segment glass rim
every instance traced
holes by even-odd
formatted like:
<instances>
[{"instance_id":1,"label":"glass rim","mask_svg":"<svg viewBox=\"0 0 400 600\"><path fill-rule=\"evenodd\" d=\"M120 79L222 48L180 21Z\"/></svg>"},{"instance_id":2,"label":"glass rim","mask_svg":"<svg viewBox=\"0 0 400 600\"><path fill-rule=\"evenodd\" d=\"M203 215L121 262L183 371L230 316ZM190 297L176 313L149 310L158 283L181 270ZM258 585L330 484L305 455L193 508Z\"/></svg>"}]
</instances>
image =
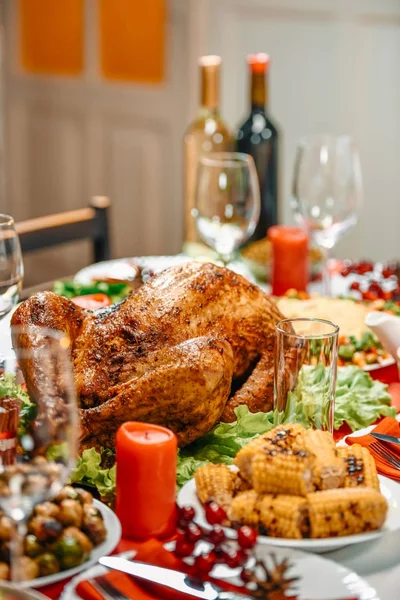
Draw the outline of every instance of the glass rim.
<instances>
[{"instance_id":1,"label":"glass rim","mask_svg":"<svg viewBox=\"0 0 400 600\"><path fill-rule=\"evenodd\" d=\"M298 317L293 318L289 318L280 320L275 326L276 331L287 336L299 339L317 339L329 337L333 338L338 335L339 331L339 326L331 321L324 319L316 318ZM329 333L307 334L302 334L294 332L289 332L284 330L280 326L286 323L293 323L298 322L319 323L328 326L333 329Z\"/></svg>"},{"instance_id":2,"label":"glass rim","mask_svg":"<svg viewBox=\"0 0 400 600\"><path fill-rule=\"evenodd\" d=\"M320 133L302 136L297 142L297 146L302 148L310 145L310 143L319 141L320 142L324 142L324 141L328 143L334 141L336 144L338 141L342 142L346 142L352 144L354 143L353 137L348 134L340 134Z\"/></svg>"},{"instance_id":3,"label":"glass rim","mask_svg":"<svg viewBox=\"0 0 400 600\"><path fill-rule=\"evenodd\" d=\"M10 226L14 226L15 224L14 218L12 216L5 213L0 213L0 227Z\"/></svg>"},{"instance_id":4,"label":"glass rim","mask_svg":"<svg viewBox=\"0 0 400 600\"><path fill-rule=\"evenodd\" d=\"M225 166L223 167L238 168L243 167L244 163L248 165L253 163L253 158L248 154L241 152L213 152L199 156L199 163L203 166L218 167Z\"/></svg>"},{"instance_id":5,"label":"glass rim","mask_svg":"<svg viewBox=\"0 0 400 600\"><path fill-rule=\"evenodd\" d=\"M67 333L60 330L50 328L38 325L18 325L14 326L10 326L9 330L0 334L0 341L2 336L9 335L12 343L13 335L27 335L29 331L35 335L39 335L43 338L45 337L51 340L48 346L50 352L54 351L58 346L62 350L67 350L71 348L71 340ZM34 346L29 348L22 347L18 349L16 349L13 343L11 348L4 352L1 347L1 342L0 344L0 357L2 360L7 357L13 358L17 352L24 357L29 355L30 353L41 349Z\"/></svg>"}]
</instances>

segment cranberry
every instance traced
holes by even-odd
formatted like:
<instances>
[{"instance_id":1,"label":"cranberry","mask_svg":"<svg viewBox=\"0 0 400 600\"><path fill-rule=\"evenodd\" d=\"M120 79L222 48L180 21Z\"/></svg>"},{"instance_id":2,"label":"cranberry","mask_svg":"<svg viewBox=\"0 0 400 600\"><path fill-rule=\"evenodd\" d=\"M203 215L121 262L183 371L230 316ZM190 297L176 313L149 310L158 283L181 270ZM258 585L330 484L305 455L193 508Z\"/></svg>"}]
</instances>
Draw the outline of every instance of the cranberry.
<instances>
[{"instance_id":1,"label":"cranberry","mask_svg":"<svg viewBox=\"0 0 400 600\"><path fill-rule=\"evenodd\" d=\"M205 510L205 515L207 520L209 524L213 525L218 524L222 524L227 516L225 510L213 501L209 501L211 502L206 503Z\"/></svg>"},{"instance_id":2,"label":"cranberry","mask_svg":"<svg viewBox=\"0 0 400 600\"><path fill-rule=\"evenodd\" d=\"M393 297L393 292L388 291L386 292L382 292L380 297L386 301L391 300Z\"/></svg>"},{"instance_id":3,"label":"cranberry","mask_svg":"<svg viewBox=\"0 0 400 600\"><path fill-rule=\"evenodd\" d=\"M186 523L192 522L195 517L195 510L193 507L189 506L184 506L179 508L178 513L178 519L181 521L188 522Z\"/></svg>"},{"instance_id":4,"label":"cranberry","mask_svg":"<svg viewBox=\"0 0 400 600\"><path fill-rule=\"evenodd\" d=\"M203 532L202 530L199 526L194 523L189 523L186 530L185 535L186 539L190 542L196 543L198 541L202 538Z\"/></svg>"},{"instance_id":5,"label":"cranberry","mask_svg":"<svg viewBox=\"0 0 400 600\"><path fill-rule=\"evenodd\" d=\"M247 558L243 553L234 549L224 550L223 556L223 560L226 565L231 568L236 568L240 566Z\"/></svg>"},{"instance_id":6,"label":"cranberry","mask_svg":"<svg viewBox=\"0 0 400 600\"><path fill-rule=\"evenodd\" d=\"M175 555L181 558L187 557L191 555L192 554L195 547L194 543L189 541L184 537L186 536L179 536L176 540L176 544L174 554L175 552Z\"/></svg>"},{"instance_id":7,"label":"cranberry","mask_svg":"<svg viewBox=\"0 0 400 600\"><path fill-rule=\"evenodd\" d=\"M353 267L351 266L345 266L340 272L340 273L343 277L347 277L349 275L353 272Z\"/></svg>"},{"instance_id":8,"label":"cranberry","mask_svg":"<svg viewBox=\"0 0 400 600\"><path fill-rule=\"evenodd\" d=\"M374 267L372 263L369 261L361 261L355 268L355 272L361 275L373 271Z\"/></svg>"},{"instance_id":9,"label":"cranberry","mask_svg":"<svg viewBox=\"0 0 400 600\"><path fill-rule=\"evenodd\" d=\"M356 281L355 281L351 283L350 288L352 290L354 290L359 291L360 289L360 283Z\"/></svg>"},{"instance_id":10,"label":"cranberry","mask_svg":"<svg viewBox=\"0 0 400 600\"><path fill-rule=\"evenodd\" d=\"M257 541L257 532L252 528L248 526L242 526L238 531L237 539L238 543L242 549L249 549L254 547Z\"/></svg>"},{"instance_id":11,"label":"cranberry","mask_svg":"<svg viewBox=\"0 0 400 600\"><path fill-rule=\"evenodd\" d=\"M382 275L385 279L393 276L396 274L395 270L389 267L384 267L382 270Z\"/></svg>"},{"instance_id":12,"label":"cranberry","mask_svg":"<svg viewBox=\"0 0 400 600\"><path fill-rule=\"evenodd\" d=\"M379 295L382 291L382 287L381 286L377 281L372 281L369 286L367 290L375 293Z\"/></svg>"},{"instance_id":13,"label":"cranberry","mask_svg":"<svg viewBox=\"0 0 400 600\"><path fill-rule=\"evenodd\" d=\"M212 570L215 565L217 561L217 557L215 556L214 552L208 552L210 553L203 554L196 557L194 563L195 569L204 574L208 574Z\"/></svg>"},{"instance_id":14,"label":"cranberry","mask_svg":"<svg viewBox=\"0 0 400 600\"><path fill-rule=\"evenodd\" d=\"M208 535L209 541L213 544L217 546L221 544L225 541L225 534L221 526L217 525L215 525Z\"/></svg>"}]
</instances>

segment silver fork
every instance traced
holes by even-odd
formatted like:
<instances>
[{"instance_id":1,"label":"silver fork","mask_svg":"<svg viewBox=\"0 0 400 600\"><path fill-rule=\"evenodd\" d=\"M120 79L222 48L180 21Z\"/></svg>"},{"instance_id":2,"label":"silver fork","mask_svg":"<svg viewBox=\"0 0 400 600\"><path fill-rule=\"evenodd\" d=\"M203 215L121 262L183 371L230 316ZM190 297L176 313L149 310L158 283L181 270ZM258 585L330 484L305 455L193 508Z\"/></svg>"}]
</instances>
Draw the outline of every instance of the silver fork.
<instances>
[{"instance_id":1,"label":"silver fork","mask_svg":"<svg viewBox=\"0 0 400 600\"><path fill-rule=\"evenodd\" d=\"M104 598L104 600L132 600L124 594L115 586L111 582L107 580L105 576L97 576L94 580L96 586L98 587Z\"/></svg>"},{"instance_id":2,"label":"silver fork","mask_svg":"<svg viewBox=\"0 0 400 600\"><path fill-rule=\"evenodd\" d=\"M385 460L390 464L396 468L400 470L400 459L396 458L384 445L381 441L374 441L371 445L371 449L373 449L379 456Z\"/></svg>"}]
</instances>

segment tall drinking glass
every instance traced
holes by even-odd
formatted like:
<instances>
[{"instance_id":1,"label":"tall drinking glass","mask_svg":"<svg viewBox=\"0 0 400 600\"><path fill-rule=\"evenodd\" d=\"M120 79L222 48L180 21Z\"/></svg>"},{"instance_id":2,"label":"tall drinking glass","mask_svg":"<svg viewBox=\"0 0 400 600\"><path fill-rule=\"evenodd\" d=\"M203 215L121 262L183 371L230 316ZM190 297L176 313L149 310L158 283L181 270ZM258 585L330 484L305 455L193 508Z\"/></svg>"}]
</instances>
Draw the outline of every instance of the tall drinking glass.
<instances>
[{"instance_id":1,"label":"tall drinking glass","mask_svg":"<svg viewBox=\"0 0 400 600\"><path fill-rule=\"evenodd\" d=\"M333 432L334 404L337 368L338 335L339 327L331 322L319 319L296 318L283 320L276 324L275 369L274 396L274 417L275 425L291 422L297 422L308 428L321 429Z\"/></svg>"},{"instance_id":2,"label":"tall drinking glass","mask_svg":"<svg viewBox=\"0 0 400 600\"><path fill-rule=\"evenodd\" d=\"M0 337L0 348L2 352L2 371L0 379L0 505L6 515L16 523L17 535L11 547L11 578L16 582L24 580L23 551L23 540L26 533L26 525L35 505L49 498L56 496L68 479L76 460L78 427L78 412L75 395L69 341L65 334L40 327L12 328L13 350L3 350L10 347L9 332ZM53 531L55 538L61 533Z\"/></svg>"},{"instance_id":3,"label":"tall drinking glass","mask_svg":"<svg viewBox=\"0 0 400 600\"><path fill-rule=\"evenodd\" d=\"M294 172L292 206L295 220L308 231L323 253L323 287L325 295L331 296L331 285L328 260L330 251L341 237L356 224L358 215L362 202L362 181L359 155L350 137L322 135L304 138L298 145Z\"/></svg>"},{"instance_id":4,"label":"tall drinking glass","mask_svg":"<svg viewBox=\"0 0 400 600\"><path fill-rule=\"evenodd\" d=\"M196 182L195 207L192 212L199 234L204 242L217 251L222 261L226 264L232 260L235 250L251 237L254 232L260 216L260 196L258 179L253 159L250 155L239 153L210 153L199 158Z\"/></svg>"},{"instance_id":5,"label":"tall drinking glass","mask_svg":"<svg viewBox=\"0 0 400 600\"><path fill-rule=\"evenodd\" d=\"M23 266L22 255L18 235L15 229L15 223L11 216L4 214L0 214L0 318L9 312L17 302L21 291L23 278Z\"/></svg>"}]
</instances>

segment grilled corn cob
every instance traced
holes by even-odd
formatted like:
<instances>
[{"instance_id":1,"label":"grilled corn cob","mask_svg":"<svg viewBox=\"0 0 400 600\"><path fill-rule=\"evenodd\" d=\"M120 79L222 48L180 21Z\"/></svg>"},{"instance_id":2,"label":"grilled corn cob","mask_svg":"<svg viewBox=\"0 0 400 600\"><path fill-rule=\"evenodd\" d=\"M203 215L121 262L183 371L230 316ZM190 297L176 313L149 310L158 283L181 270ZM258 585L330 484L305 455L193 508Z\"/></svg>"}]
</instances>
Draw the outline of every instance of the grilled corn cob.
<instances>
[{"instance_id":1,"label":"grilled corn cob","mask_svg":"<svg viewBox=\"0 0 400 600\"><path fill-rule=\"evenodd\" d=\"M253 457L251 465L252 472L251 474L253 486L256 492L277 494L278 493L302 496L315 490L315 482L313 476L313 469L315 461L314 457L305 451L284 450L275 445L274 449L266 448L261 452L259 452Z\"/></svg>"},{"instance_id":2,"label":"grilled corn cob","mask_svg":"<svg viewBox=\"0 0 400 600\"><path fill-rule=\"evenodd\" d=\"M252 460L256 454L264 449L272 449L276 447L287 449L291 448L298 434L305 430L300 424L289 424L287 425L279 425L248 444L241 449L235 457L234 464L238 467L243 478L251 482L252 478Z\"/></svg>"},{"instance_id":3,"label":"grilled corn cob","mask_svg":"<svg viewBox=\"0 0 400 600\"><path fill-rule=\"evenodd\" d=\"M259 523L259 516L258 503L260 498L254 490L249 490L240 493L235 496L228 510L228 516L232 524L238 523L248 525L257 528Z\"/></svg>"},{"instance_id":4,"label":"grilled corn cob","mask_svg":"<svg viewBox=\"0 0 400 600\"><path fill-rule=\"evenodd\" d=\"M212 464L208 464L197 469L194 476L196 484L197 494L200 500L203 504L213 499L217 504L221 506L226 510L229 506L232 500L234 492L236 474L231 471L226 465Z\"/></svg>"},{"instance_id":5,"label":"grilled corn cob","mask_svg":"<svg viewBox=\"0 0 400 600\"><path fill-rule=\"evenodd\" d=\"M259 516L261 525L259 529L260 533L274 537L278 537L299 539L309 536L308 506L306 498L302 497L285 495L264 495L259 502Z\"/></svg>"},{"instance_id":6,"label":"grilled corn cob","mask_svg":"<svg viewBox=\"0 0 400 600\"><path fill-rule=\"evenodd\" d=\"M308 494L307 498L310 524L310 533L312 538L323 538L350 535L378 529L384 524L388 506L385 497L376 490L368 488L343 488L334 490L327 490Z\"/></svg>"},{"instance_id":7,"label":"grilled corn cob","mask_svg":"<svg viewBox=\"0 0 400 600\"><path fill-rule=\"evenodd\" d=\"M318 490L331 489L342 487L345 476L345 470L343 461L338 455L335 443L332 436L329 432L319 430L305 429L302 433L298 435L293 446L293 450L305 450L315 457L315 464L313 468L313 476Z\"/></svg>"},{"instance_id":8,"label":"grilled corn cob","mask_svg":"<svg viewBox=\"0 0 400 600\"><path fill-rule=\"evenodd\" d=\"M337 449L339 457L344 461L346 474L344 482L344 487L366 487L375 489L379 491L380 487L375 462L368 449L359 444L355 444L349 447L341 447Z\"/></svg>"}]
</instances>

